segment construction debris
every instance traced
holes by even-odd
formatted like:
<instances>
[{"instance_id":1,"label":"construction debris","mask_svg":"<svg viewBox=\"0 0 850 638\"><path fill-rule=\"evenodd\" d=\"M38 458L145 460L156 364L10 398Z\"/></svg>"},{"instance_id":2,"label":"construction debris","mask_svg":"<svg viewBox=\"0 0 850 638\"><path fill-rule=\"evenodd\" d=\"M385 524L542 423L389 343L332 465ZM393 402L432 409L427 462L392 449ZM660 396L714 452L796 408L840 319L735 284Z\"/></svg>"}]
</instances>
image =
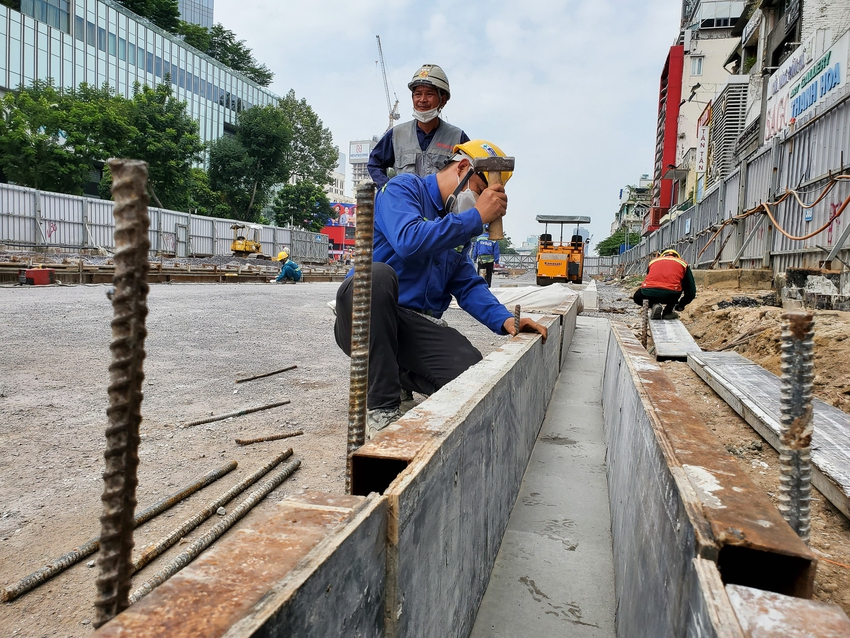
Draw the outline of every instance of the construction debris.
<instances>
[{"instance_id":1,"label":"construction debris","mask_svg":"<svg viewBox=\"0 0 850 638\"><path fill-rule=\"evenodd\" d=\"M242 383L271 376L297 368L297 365L291 365L276 371L263 374L257 375L242 379L239 379L234 382L237 384Z\"/></svg>"},{"instance_id":2,"label":"construction debris","mask_svg":"<svg viewBox=\"0 0 850 638\"><path fill-rule=\"evenodd\" d=\"M186 428L240 416L277 407L291 403L289 399L261 406L241 410L194 421L182 425L181 427Z\"/></svg>"},{"instance_id":3,"label":"construction debris","mask_svg":"<svg viewBox=\"0 0 850 638\"><path fill-rule=\"evenodd\" d=\"M235 439L235 442L240 445L248 445L261 442L280 440L305 434L302 430L292 432L249 439Z\"/></svg>"}]
</instances>

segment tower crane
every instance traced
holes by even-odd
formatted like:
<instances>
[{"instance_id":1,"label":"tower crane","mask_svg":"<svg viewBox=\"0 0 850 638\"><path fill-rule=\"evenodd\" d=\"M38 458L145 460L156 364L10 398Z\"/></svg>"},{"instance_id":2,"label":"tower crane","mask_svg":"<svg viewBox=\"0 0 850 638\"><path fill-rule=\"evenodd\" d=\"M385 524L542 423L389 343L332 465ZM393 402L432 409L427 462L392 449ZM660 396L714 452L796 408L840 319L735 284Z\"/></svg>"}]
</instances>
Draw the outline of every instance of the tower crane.
<instances>
[{"instance_id":1,"label":"tower crane","mask_svg":"<svg viewBox=\"0 0 850 638\"><path fill-rule=\"evenodd\" d=\"M395 92L393 94L395 98L395 104L391 106L390 96L381 44L380 36L376 35L377 42L385 92L389 117L388 131L392 129L395 121L400 119L400 115L398 111L398 107L399 101Z\"/></svg>"}]
</instances>

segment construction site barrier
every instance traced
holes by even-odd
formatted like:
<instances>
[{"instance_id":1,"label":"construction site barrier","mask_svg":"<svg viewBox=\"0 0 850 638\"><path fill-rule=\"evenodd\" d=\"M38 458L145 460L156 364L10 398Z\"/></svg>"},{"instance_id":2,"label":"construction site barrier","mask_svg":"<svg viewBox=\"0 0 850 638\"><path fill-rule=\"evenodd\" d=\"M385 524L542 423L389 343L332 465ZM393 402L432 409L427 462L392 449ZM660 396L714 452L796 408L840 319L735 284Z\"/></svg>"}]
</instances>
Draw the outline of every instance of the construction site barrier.
<instances>
[{"instance_id":1,"label":"construction site barrier","mask_svg":"<svg viewBox=\"0 0 850 638\"><path fill-rule=\"evenodd\" d=\"M113 201L48 192L0 183L0 244L12 248L42 251L51 250L73 252L104 250L111 253L114 249ZM207 217L149 206L151 256L166 255L177 257L231 256L232 226L237 220ZM263 254L274 257L280 250L288 249L292 259L300 263L326 263L328 259L328 236L292 228L253 224L259 227Z\"/></svg>"}]
</instances>

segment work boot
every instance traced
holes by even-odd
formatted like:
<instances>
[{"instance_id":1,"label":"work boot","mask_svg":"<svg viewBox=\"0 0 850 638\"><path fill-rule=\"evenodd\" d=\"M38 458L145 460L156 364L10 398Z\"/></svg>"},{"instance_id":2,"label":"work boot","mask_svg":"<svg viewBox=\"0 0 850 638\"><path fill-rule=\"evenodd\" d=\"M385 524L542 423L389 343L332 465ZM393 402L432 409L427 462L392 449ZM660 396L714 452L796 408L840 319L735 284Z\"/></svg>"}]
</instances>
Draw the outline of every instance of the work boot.
<instances>
[{"instance_id":1,"label":"work boot","mask_svg":"<svg viewBox=\"0 0 850 638\"><path fill-rule=\"evenodd\" d=\"M409 401L413 401L414 399L412 391L402 387L400 395L400 399L402 403Z\"/></svg>"},{"instance_id":2,"label":"work boot","mask_svg":"<svg viewBox=\"0 0 850 638\"><path fill-rule=\"evenodd\" d=\"M670 312L666 313L663 314L661 318L664 320L674 320L679 319L679 315L676 311L672 310Z\"/></svg>"},{"instance_id":3,"label":"work boot","mask_svg":"<svg viewBox=\"0 0 850 638\"><path fill-rule=\"evenodd\" d=\"M366 427L366 439L371 440L377 433L396 421L401 417L401 411L397 408L385 408L381 409L370 410L367 412Z\"/></svg>"},{"instance_id":4,"label":"work boot","mask_svg":"<svg viewBox=\"0 0 850 638\"><path fill-rule=\"evenodd\" d=\"M651 320L661 320L662 318L663 308L661 304L657 304L652 306L651 313Z\"/></svg>"}]
</instances>

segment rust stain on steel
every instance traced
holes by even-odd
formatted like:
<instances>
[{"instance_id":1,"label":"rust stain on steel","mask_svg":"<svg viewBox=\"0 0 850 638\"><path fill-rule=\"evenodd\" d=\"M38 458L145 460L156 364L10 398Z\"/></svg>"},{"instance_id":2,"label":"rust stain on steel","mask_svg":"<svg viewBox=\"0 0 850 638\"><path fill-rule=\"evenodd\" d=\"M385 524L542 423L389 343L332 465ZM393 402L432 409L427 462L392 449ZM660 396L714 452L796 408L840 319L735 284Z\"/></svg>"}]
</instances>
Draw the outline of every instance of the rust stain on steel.
<instances>
[{"instance_id":1,"label":"rust stain on steel","mask_svg":"<svg viewBox=\"0 0 850 638\"><path fill-rule=\"evenodd\" d=\"M748 638L767 638L778 636L785 638L808 638L814 636L821 638L843 638L850 635L850 620L839 606L822 602L806 600L737 585L727 585L726 590L744 635Z\"/></svg>"},{"instance_id":2,"label":"rust stain on steel","mask_svg":"<svg viewBox=\"0 0 850 638\"><path fill-rule=\"evenodd\" d=\"M715 560L717 552L724 546L736 546L797 558L809 562L808 581L797 595L811 597L816 563L814 555L788 525L766 495L754 485L735 460L697 414L681 399L672 383L658 364L650 357L627 327L620 322L612 322L612 329L628 357L632 372L641 382L639 390L651 407L656 419L651 419L654 429L659 433L670 469L687 479L699 499L701 514L707 525L697 529L700 555Z\"/></svg>"},{"instance_id":3,"label":"rust stain on steel","mask_svg":"<svg viewBox=\"0 0 850 638\"><path fill-rule=\"evenodd\" d=\"M268 593L273 586L297 565L300 560L333 530L345 522L363 501L363 497L337 496L316 492L310 492L281 502L269 512L257 516L247 525L237 530L200 556L190 565L99 630L97 636L117 636L187 638L222 635Z\"/></svg>"}]
</instances>

